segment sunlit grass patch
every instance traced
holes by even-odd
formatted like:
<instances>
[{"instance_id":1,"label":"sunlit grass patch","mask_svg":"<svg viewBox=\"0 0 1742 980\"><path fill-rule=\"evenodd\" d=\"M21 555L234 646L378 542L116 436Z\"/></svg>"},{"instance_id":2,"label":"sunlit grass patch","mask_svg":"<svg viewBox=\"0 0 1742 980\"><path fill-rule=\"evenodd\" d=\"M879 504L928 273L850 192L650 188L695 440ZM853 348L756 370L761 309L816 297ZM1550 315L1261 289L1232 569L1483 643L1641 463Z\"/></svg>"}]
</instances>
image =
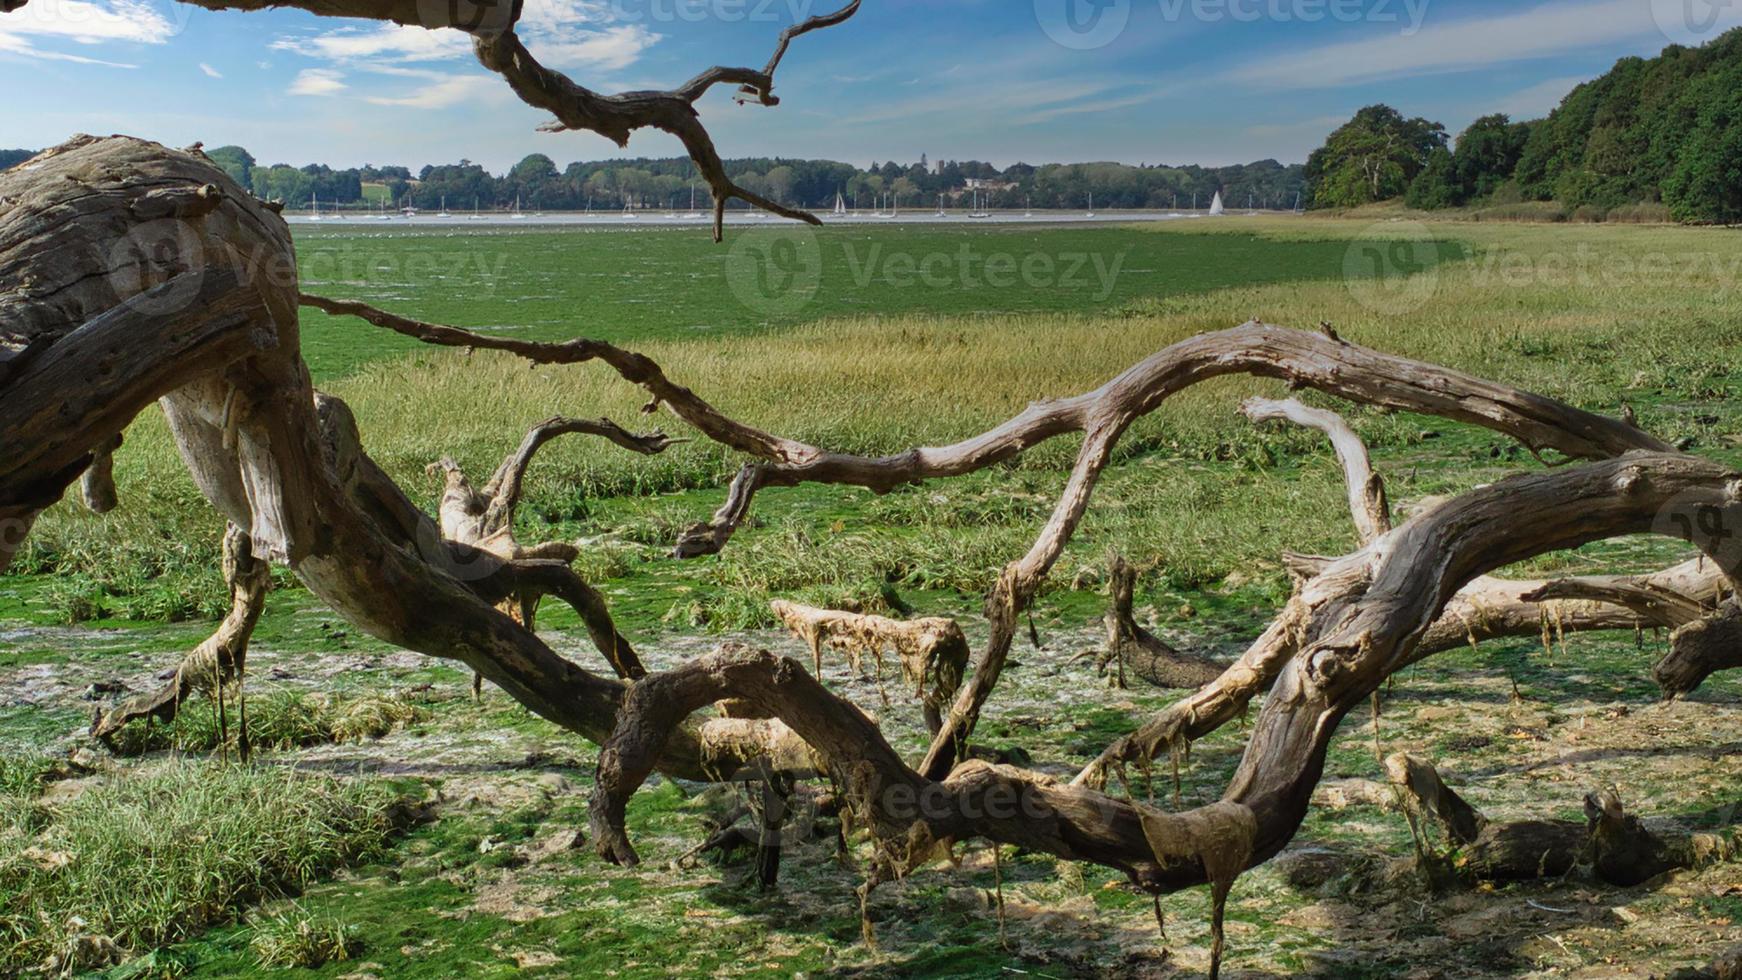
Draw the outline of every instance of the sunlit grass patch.
<instances>
[{"instance_id":1,"label":"sunlit grass patch","mask_svg":"<svg viewBox=\"0 0 1742 980\"><path fill-rule=\"evenodd\" d=\"M140 953L191 936L210 924L228 920L249 902L294 891L336 868L380 848L404 819L400 795L380 782L344 781L269 766L239 767L176 761L144 771L113 776L68 798L44 805L35 826L0 833L0 969L21 970L51 964L76 971L100 964L81 960L111 952Z\"/></svg>"}]
</instances>

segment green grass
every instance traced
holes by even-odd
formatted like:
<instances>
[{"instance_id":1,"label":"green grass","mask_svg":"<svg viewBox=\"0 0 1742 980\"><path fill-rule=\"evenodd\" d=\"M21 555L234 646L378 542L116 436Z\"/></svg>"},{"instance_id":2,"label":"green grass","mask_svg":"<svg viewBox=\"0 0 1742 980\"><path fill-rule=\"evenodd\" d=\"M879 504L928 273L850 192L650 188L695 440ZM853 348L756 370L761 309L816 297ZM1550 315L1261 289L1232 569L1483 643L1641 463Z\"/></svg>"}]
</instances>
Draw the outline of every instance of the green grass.
<instances>
[{"instance_id":1,"label":"green grass","mask_svg":"<svg viewBox=\"0 0 1742 980\"><path fill-rule=\"evenodd\" d=\"M66 800L46 804L36 801L41 779L7 778L0 821L0 971L38 967L73 947L81 937L105 937L121 949L141 952L191 936L207 925L226 921L247 903L293 891L349 861L378 850L394 831L400 810L399 796L382 784L364 780L341 781L270 766L246 768L173 761L150 770L104 781ZM93 964L73 964L74 972Z\"/></svg>"},{"instance_id":2,"label":"green grass","mask_svg":"<svg viewBox=\"0 0 1742 980\"><path fill-rule=\"evenodd\" d=\"M296 228L301 285L310 292L364 300L425 320L512 331L517 336L550 341L585 335L622 344L731 337L836 317L908 315L994 317L1011 314L1109 312L1137 300L1197 294L1231 287L1341 278L1350 243L1334 239L1281 242L1250 234L1204 236L1136 234L1118 227L808 227L774 225L732 231L722 247L696 228L436 229L377 232ZM361 365L417 348L415 341L308 310L303 317L303 352L318 383L355 372ZM1444 242L1422 256L1428 263L1456 256L1456 247Z\"/></svg>"},{"instance_id":3,"label":"green grass","mask_svg":"<svg viewBox=\"0 0 1742 980\"><path fill-rule=\"evenodd\" d=\"M418 249L503 249L493 297L476 293L480 280L425 271L410 279L328 284L420 316L550 338L580 333L630 342L726 410L764 428L840 450L878 454L965 438L1005 419L1033 400L1085 391L1168 343L1255 316L1297 326L1332 320L1343 337L1537 390L1606 413L1631 404L1647 429L1724 458L1735 454L1742 382L1729 368L1742 341L1742 241L1721 232L1679 228L1379 223L1279 219L1134 228L982 230L976 248L1126 254L1119 291L1099 305L1067 290L837 284L827 262L816 299L790 319L867 311L778 328L736 301L720 275L737 239L717 248L693 231L496 232L453 236L313 232L304 237L304 263L327 251L378 247L407 270ZM721 557L682 565L663 558L678 529L709 514L741 458L701 439L648 459L584 438L552 444L533 467L521 516L523 539L584 538L583 574L603 584L635 628L729 626L766 622L765 601L775 594L878 602L888 586L964 609L1044 522L1078 442L1064 437L1038 447L1012 467L877 498L857 490L813 487L762 494L753 525ZM1247 393L1281 393L1275 384L1226 378L1185 392L1131 430L1054 585L1120 549L1168 587L1195 588L1235 573L1282 579L1274 561L1279 549L1336 550L1352 540L1337 500L1336 471L1323 441L1308 432L1250 425L1233 410ZM557 411L689 432L672 418L641 421L642 394L599 365L534 369L506 356L429 349L392 357L398 337L362 324L312 316L307 335L318 366L330 341L326 388L351 402L370 453L417 498L433 508L437 486L423 468L445 454L482 479L530 424ZM59 577L30 595L31 615L54 619L169 619L210 616L223 606L214 566L220 525L183 473L158 416L145 415L117 457L123 507L99 519L65 503L46 513L15 568ZM1352 410L1352 421L1370 442L1398 501L1465 488L1535 464L1508 440L1436 420ZM826 229L816 241L825 256L863 245L943 254L963 231ZM1427 270L1402 291L1342 278L1344 267ZM1411 265L1457 238L1464 259ZM660 275L690 276L682 289L654 289Z\"/></svg>"},{"instance_id":4,"label":"green grass","mask_svg":"<svg viewBox=\"0 0 1742 980\"><path fill-rule=\"evenodd\" d=\"M429 709L408 696L364 693L344 695L317 694L294 690L278 690L248 700L248 733L251 745L260 750L279 750L376 738L429 718ZM215 704L201 697L185 703L172 724L134 722L115 735L113 751L124 756L170 749L185 752L210 752L220 748L221 730ZM235 702L229 701L227 723L232 741L240 732Z\"/></svg>"}]
</instances>

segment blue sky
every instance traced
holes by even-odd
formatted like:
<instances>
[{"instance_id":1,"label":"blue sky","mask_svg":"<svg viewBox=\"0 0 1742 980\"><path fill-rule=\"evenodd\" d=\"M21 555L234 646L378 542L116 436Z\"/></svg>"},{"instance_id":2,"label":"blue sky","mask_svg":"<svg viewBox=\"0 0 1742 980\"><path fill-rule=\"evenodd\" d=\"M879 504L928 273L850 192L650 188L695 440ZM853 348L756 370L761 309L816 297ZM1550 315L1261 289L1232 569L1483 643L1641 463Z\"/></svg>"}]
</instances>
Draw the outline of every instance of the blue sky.
<instances>
[{"instance_id":1,"label":"blue sky","mask_svg":"<svg viewBox=\"0 0 1742 980\"><path fill-rule=\"evenodd\" d=\"M845 25L798 39L781 71L779 109L737 106L720 90L701 106L723 154L825 157L854 162L931 158L1222 164L1266 158L1300 162L1328 131L1362 105L1383 101L1458 129L1488 111L1541 116L1579 81L1597 76L1622 56L1654 54L1672 39L1693 44L1742 23L1742 0L1553 0L1536 4L1488 0L866 0L859 16ZM214 12L166 0L31 0L0 20L0 90L24 94L0 112L0 146L43 147L76 132L136 134L175 145L240 143L264 162L419 165L468 158L500 171L529 152L545 152L560 163L625 154L592 135L535 133L544 114L525 106L472 59L468 42L458 33L318 17L295 11ZM763 64L780 27L841 0L527 0L521 33L538 57L592 87L610 90L674 86L709 64ZM675 155L675 140L638 133L628 155Z\"/></svg>"}]
</instances>

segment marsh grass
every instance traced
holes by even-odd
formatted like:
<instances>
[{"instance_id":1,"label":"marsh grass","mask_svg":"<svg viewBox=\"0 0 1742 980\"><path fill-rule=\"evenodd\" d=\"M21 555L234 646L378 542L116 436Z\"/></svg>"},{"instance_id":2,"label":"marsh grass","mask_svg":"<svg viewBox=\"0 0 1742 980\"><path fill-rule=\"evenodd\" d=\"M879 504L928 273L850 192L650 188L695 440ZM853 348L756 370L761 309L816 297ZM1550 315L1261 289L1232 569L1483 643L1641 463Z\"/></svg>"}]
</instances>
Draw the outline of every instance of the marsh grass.
<instances>
[{"instance_id":1,"label":"marsh grass","mask_svg":"<svg viewBox=\"0 0 1742 980\"><path fill-rule=\"evenodd\" d=\"M1033 400L1087 391L1167 344L1254 317L1305 328L1329 320L1346 339L1522 386L1607 414L1631 405L1647 430L1717 456L1732 453L1741 385L1730 369L1742 344L1742 238L1717 230L1638 226L1380 222L1244 218L1241 222L1132 228L1120 234L1220 255L1229 236L1240 239L1247 261L1262 266L1263 244L1346 243L1356 267L1373 241L1457 240L1462 258L1433 265L1403 294L1352 286L1337 273L1274 285L1127 293L1118 306L1093 312L852 316L730 336L631 343L738 419L845 452L883 453L963 439L1005 419ZM888 587L978 593L1039 528L1081 440L1050 440L1006 468L880 498L826 487L766 492L757 501L757 520L722 557L679 572L663 557L678 528L705 517L742 459L700 439L647 459L583 438L551 444L529 474L522 539L583 539L589 578L648 587L665 598L647 608L671 625L764 623L763 604L774 593L872 601ZM1087 563L1116 548L1172 586L1189 586L1271 563L1281 547L1332 550L1350 542L1328 449L1310 433L1250 425L1234 411L1248 394L1282 395L1280 384L1236 378L1203 384L1177 396L1127 434L1068 562ZM422 504L433 507L438 487L423 467L446 453L482 479L529 425L555 411L638 423L644 395L602 366L532 367L502 355L424 350L368 364L326 387L351 402L372 455ZM62 618L209 616L224 594L214 570L219 524L181 471L159 415L145 414L118 456L121 512L97 519L64 502L42 517L19 568L71 576L50 601ZM1466 488L1536 464L1507 440L1442 421L1351 409L1399 501ZM644 424L690 435L669 415ZM922 309L924 296L901 296L893 309Z\"/></svg>"},{"instance_id":2,"label":"marsh grass","mask_svg":"<svg viewBox=\"0 0 1742 980\"><path fill-rule=\"evenodd\" d=\"M109 938L123 950L143 951L181 940L212 924L228 920L245 904L294 891L345 863L378 850L402 822L400 797L385 785L367 780L340 781L275 767L236 767L174 760L150 769L113 776L66 799L47 804L34 826L8 825L0 836L0 972L38 967L82 936Z\"/></svg>"},{"instance_id":3,"label":"marsh grass","mask_svg":"<svg viewBox=\"0 0 1742 980\"><path fill-rule=\"evenodd\" d=\"M379 738L405 726L429 718L429 709L406 697L389 694L334 694L278 690L248 699L248 732L251 744L257 749L280 750ZM198 698L185 703L172 724L135 722L115 736L112 749L123 756L172 749L185 752L211 752L220 746L220 727L216 706L207 698ZM232 699L228 707L230 736L233 740L238 734L236 707Z\"/></svg>"},{"instance_id":4,"label":"marsh grass","mask_svg":"<svg viewBox=\"0 0 1742 980\"><path fill-rule=\"evenodd\" d=\"M330 962L342 962L353 958L361 949L356 928L334 919L313 916L294 901L285 908L259 915L252 928L251 947L260 966L268 968L291 968L316 969Z\"/></svg>"}]
</instances>

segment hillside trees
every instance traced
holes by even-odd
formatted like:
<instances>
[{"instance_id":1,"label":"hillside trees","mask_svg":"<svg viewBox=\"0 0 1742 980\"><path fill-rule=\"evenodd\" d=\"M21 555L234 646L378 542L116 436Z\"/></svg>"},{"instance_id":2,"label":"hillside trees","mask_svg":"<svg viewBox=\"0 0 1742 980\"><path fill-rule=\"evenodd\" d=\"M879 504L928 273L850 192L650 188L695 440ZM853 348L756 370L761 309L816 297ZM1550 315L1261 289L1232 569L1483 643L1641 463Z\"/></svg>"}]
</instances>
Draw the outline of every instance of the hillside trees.
<instances>
[{"instance_id":1,"label":"hillside trees","mask_svg":"<svg viewBox=\"0 0 1742 980\"><path fill-rule=\"evenodd\" d=\"M1401 196L1430 161L1435 151L1445 149L1447 137L1442 125L1422 118L1407 118L1390 106L1378 104L1360 109L1351 120L1332 133L1324 146L1310 155L1304 172L1314 208L1354 207Z\"/></svg>"}]
</instances>

